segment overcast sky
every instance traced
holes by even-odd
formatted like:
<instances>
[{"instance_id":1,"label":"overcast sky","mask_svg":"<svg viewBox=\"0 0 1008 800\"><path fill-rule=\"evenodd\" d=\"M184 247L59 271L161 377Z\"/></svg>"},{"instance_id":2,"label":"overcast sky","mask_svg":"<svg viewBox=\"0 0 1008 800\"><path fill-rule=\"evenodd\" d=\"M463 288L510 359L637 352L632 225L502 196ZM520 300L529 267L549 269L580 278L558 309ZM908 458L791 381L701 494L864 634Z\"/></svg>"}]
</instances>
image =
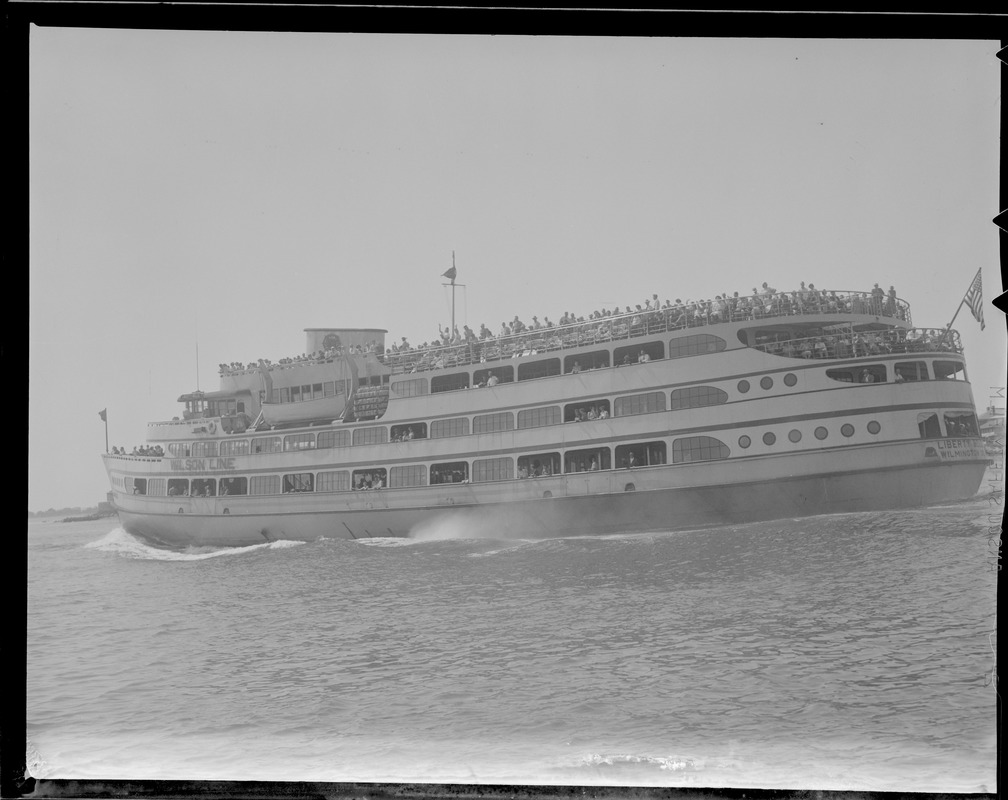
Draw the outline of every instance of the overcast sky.
<instances>
[{"instance_id":1,"label":"overcast sky","mask_svg":"<svg viewBox=\"0 0 1008 800\"><path fill-rule=\"evenodd\" d=\"M141 445L148 420L172 418L183 391L216 389L218 363L290 356L305 350L304 327L377 327L415 343L430 339L450 317L450 298L440 275L457 259L459 324L499 326L501 321L639 303L646 297L708 298L725 291L749 292L764 281L784 291L810 281L820 288L867 291L877 282L910 302L915 324L939 327L949 322L977 269L983 269L986 331L963 309L958 319L977 406L1005 381L1005 326L990 300L1001 291L997 239L1000 95L999 43L992 41L620 38L255 33L33 28L30 39L30 195L29 509L96 504L109 488L99 456L106 444L98 411L108 407L109 445Z\"/></svg>"}]
</instances>

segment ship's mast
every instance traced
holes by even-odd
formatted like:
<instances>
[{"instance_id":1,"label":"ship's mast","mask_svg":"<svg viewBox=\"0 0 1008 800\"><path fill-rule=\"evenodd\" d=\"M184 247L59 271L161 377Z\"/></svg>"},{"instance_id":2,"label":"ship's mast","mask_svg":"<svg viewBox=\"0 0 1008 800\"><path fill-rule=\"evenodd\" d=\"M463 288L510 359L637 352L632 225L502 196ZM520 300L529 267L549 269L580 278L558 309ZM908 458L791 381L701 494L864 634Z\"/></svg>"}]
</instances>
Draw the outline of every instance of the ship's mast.
<instances>
[{"instance_id":1,"label":"ship's mast","mask_svg":"<svg viewBox=\"0 0 1008 800\"><path fill-rule=\"evenodd\" d=\"M455 328L455 292L456 286L460 286L464 288L465 284L456 284L457 270L455 264L455 254L453 250L452 255L452 267L443 274L444 277L448 277L451 282L442 286L451 286L452 292L451 326L449 332L449 337L454 336Z\"/></svg>"}]
</instances>

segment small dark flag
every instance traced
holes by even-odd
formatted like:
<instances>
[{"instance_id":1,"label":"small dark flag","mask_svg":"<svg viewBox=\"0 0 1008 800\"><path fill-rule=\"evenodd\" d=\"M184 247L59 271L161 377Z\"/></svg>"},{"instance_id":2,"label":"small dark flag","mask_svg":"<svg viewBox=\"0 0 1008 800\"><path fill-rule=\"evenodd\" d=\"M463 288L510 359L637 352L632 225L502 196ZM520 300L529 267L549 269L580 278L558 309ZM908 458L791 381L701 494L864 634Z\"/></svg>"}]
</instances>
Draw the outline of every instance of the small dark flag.
<instances>
[{"instance_id":1,"label":"small dark flag","mask_svg":"<svg viewBox=\"0 0 1008 800\"><path fill-rule=\"evenodd\" d=\"M982 270L978 270L977 274L965 296L964 301L970 308L974 318L980 323L981 331L985 326L982 307Z\"/></svg>"},{"instance_id":2,"label":"small dark flag","mask_svg":"<svg viewBox=\"0 0 1008 800\"><path fill-rule=\"evenodd\" d=\"M457 271L455 265L446 271L447 272L442 273L443 276L448 278L453 281L454 281L457 275Z\"/></svg>"},{"instance_id":3,"label":"small dark flag","mask_svg":"<svg viewBox=\"0 0 1008 800\"><path fill-rule=\"evenodd\" d=\"M99 415L102 421L107 421L107 409L104 409L99 412Z\"/></svg>"}]
</instances>

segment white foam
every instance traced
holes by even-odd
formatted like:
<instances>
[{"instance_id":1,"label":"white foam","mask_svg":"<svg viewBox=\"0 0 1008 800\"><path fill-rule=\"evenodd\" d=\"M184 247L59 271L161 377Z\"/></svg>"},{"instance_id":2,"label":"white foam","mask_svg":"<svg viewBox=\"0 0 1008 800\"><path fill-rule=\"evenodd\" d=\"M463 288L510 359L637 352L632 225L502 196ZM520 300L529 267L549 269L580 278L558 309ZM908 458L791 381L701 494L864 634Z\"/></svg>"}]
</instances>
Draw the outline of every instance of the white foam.
<instances>
[{"instance_id":1,"label":"white foam","mask_svg":"<svg viewBox=\"0 0 1008 800\"><path fill-rule=\"evenodd\" d=\"M84 544L85 548L114 553L123 557L147 560L176 561L196 561L214 558L241 555L256 551L285 549L302 545L304 542L284 540L242 547L227 547L193 546L178 550L172 550L155 547L128 533L121 527L117 527L98 540Z\"/></svg>"}]
</instances>

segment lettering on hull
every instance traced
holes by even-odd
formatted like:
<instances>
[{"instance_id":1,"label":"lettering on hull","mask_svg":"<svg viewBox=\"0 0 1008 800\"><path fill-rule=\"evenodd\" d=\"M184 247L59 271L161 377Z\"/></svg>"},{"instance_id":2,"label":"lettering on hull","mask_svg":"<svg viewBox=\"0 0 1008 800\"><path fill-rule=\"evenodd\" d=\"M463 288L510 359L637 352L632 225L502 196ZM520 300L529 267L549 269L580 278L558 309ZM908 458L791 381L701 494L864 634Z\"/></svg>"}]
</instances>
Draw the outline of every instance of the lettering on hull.
<instances>
[{"instance_id":1,"label":"lettering on hull","mask_svg":"<svg viewBox=\"0 0 1008 800\"><path fill-rule=\"evenodd\" d=\"M936 453L939 459L943 461L986 459L981 440L971 439L944 439L936 441Z\"/></svg>"},{"instance_id":2,"label":"lettering on hull","mask_svg":"<svg viewBox=\"0 0 1008 800\"><path fill-rule=\"evenodd\" d=\"M234 458L190 458L186 459L171 459L171 471L198 472L213 472L232 471L236 469Z\"/></svg>"}]
</instances>

